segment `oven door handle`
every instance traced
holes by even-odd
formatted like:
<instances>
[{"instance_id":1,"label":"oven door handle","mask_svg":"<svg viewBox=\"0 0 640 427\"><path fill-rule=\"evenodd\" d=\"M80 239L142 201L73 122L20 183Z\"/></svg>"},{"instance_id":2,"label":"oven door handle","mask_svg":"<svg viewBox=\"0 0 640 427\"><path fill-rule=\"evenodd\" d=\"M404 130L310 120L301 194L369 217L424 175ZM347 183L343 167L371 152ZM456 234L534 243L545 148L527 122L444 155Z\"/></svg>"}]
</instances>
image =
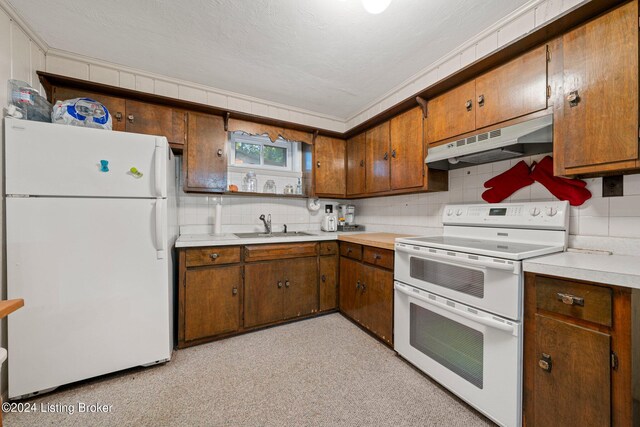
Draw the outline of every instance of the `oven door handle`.
<instances>
[{"instance_id":1,"label":"oven door handle","mask_svg":"<svg viewBox=\"0 0 640 427\"><path fill-rule=\"evenodd\" d=\"M455 262L460 265L465 264L471 266L485 267L485 268L511 271L515 274L519 274L519 262L514 262L510 264L506 262L504 264L481 260L480 259L476 260L467 258L461 259L453 256L437 254L438 253L427 253L421 250L417 250L402 246L396 246L396 251L403 252L419 256L424 259L441 260Z\"/></svg>"},{"instance_id":2,"label":"oven door handle","mask_svg":"<svg viewBox=\"0 0 640 427\"><path fill-rule=\"evenodd\" d=\"M510 325L496 321L496 320L474 315L475 314L459 310L458 310L440 302L431 300L415 292L409 290L406 286L395 284L395 289L400 292L406 295L414 298L418 300L434 306L481 324L510 333L514 336L518 336L518 329L517 325Z\"/></svg>"}]
</instances>

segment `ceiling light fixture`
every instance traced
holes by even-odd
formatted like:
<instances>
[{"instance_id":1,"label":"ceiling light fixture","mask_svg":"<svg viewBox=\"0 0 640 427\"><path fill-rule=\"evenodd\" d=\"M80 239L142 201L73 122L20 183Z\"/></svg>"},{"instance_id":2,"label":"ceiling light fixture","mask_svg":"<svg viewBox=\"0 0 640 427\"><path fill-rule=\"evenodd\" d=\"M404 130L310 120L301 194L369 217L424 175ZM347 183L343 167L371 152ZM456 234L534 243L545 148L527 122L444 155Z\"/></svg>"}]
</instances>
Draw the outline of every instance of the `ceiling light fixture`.
<instances>
[{"instance_id":1,"label":"ceiling light fixture","mask_svg":"<svg viewBox=\"0 0 640 427\"><path fill-rule=\"evenodd\" d=\"M362 4L366 11L372 14L378 14L382 12L387 9L390 4L392 0L362 0Z\"/></svg>"}]
</instances>

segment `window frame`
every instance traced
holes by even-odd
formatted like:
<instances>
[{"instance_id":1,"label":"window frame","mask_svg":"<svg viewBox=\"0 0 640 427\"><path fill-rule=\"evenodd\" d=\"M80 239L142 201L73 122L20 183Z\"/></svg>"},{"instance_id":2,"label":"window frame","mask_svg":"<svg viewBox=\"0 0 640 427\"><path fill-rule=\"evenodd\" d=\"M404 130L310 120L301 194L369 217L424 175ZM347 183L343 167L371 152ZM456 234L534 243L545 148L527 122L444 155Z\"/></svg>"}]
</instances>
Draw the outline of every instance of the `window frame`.
<instances>
[{"instance_id":1,"label":"window frame","mask_svg":"<svg viewBox=\"0 0 640 427\"><path fill-rule=\"evenodd\" d=\"M286 140L280 137L273 143L268 136L260 135L253 135L237 132L231 132L229 139L229 147L228 166L235 168L271 171L290 172L297 172L294 158L298 151L298 144ZM236 142L258 145L260 145L260 164L236 164ZM265 165L264 160L264 146L268 146L286 149L286 167L275 166L271 165Z\"/></svg>"}]
</instances>

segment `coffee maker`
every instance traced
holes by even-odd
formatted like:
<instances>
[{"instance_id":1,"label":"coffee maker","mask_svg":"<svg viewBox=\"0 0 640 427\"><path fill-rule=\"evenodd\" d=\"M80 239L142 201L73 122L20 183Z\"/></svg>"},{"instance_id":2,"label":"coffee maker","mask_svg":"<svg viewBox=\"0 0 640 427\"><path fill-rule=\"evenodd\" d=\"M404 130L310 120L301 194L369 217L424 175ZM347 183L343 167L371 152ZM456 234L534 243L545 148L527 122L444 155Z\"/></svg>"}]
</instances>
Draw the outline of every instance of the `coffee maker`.
<instances>
[{"instance_id":1,"label":"coffee maker","mask_svg":"<svg viewBox=\"0 0 640 427\"><path fill-rule=\"evenodd\" d=\"M338 231L358 231L363 229L363 227L355 224L355 205L340 204L337 206L338 218Z\"/></svg>"}]
</instances>

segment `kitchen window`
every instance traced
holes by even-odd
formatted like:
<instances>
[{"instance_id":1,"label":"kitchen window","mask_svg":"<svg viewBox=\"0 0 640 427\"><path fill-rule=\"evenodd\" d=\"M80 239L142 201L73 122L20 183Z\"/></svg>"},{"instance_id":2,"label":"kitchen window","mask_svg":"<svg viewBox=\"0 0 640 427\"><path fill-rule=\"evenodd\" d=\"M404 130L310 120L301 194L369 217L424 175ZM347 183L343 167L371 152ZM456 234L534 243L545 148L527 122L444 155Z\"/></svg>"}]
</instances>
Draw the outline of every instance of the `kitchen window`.
<instances>
[{"instance_id":1,"label":"kitchen window","mask_svg":"<svg viewBox=\"0 0 640 427\"><path fill-rule=\"evenodd\" d=\"M232 133L230 137L229 166L238 168L271 170L278 171L289 171L294 172L299 170L299 162L295 162L294 160L299 151L299 143L290 142L280 138L273 142L266 136L256 136L236 133Z\"/></svg>"}]
</instances>

